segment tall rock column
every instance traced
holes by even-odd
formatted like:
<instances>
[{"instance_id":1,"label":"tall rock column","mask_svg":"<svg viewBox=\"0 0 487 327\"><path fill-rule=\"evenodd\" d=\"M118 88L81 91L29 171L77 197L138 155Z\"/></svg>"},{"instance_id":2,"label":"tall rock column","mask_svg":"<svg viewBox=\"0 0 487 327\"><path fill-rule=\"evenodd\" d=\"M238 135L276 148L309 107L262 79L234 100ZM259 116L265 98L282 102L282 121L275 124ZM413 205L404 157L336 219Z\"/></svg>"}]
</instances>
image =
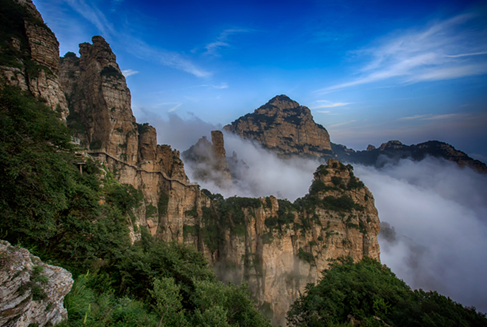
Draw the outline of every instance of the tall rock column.
<instances>
[{"instance_id":1,"label":"tall rock column","mask_svg":"<svg viewBox=\"0 0 487 327\"><path fill-rule=\"evenodd\" d=\"M71 56L62 60L63 80L73 116L83 127L79 134L79 138L86 143L91 151L105 152L110 155L131 165L135 165L138 160L138 134L136 122L131 109L131 96L124 77L116 61L116 57L109 45L102 36L94 36L92 40L93 44L85 43L80 44L80 59Z\"/></svg>"}]
</instances>

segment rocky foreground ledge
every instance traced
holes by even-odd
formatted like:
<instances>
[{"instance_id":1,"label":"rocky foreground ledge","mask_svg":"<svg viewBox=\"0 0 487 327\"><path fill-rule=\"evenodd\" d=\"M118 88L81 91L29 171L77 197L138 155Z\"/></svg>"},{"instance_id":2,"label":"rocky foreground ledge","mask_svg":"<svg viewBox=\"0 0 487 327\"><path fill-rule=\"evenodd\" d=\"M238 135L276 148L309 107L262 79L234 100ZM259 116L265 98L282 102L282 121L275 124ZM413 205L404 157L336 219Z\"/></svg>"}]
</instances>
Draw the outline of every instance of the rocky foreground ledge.
<instances>
[{"instance_id":1,"label":"rocky foreground ledge","mask_svg":"<svg viewBox=\"0 0 487 327\"><path fill-rule=\"evenodd\" d=\"M32 324L39 326L55 325L67 318L67 311L63 306L64 297L70 291L73 284L71 273L62 268L43 263L39 258L30 254L28 250L12 246L6 241L0 240L0 326L19 327L26 327Z\"/></svg>"}]
</instances>

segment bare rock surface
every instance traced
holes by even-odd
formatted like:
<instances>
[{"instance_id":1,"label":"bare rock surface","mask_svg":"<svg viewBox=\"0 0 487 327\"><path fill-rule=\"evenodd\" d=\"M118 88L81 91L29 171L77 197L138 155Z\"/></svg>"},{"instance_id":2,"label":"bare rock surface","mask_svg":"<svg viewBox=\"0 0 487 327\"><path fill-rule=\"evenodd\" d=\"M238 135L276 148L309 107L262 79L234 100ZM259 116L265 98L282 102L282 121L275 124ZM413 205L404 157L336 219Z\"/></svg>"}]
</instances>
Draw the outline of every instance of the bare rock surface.
<instances>
[{"instance_id":1,"label":"bare rock surface","mask_svg":"<svg viewBox=\"0 0 487 327\"><path fill-rule=\"evenodd\" d=\"M326 129L322 126L314 122L310 109L301 105L284 95L280 95L273 98L266 104L257 109L252 113L239 118L230 124L224 127L225 130L237 134L243 138L254 140L261 144L263 147L273 151L279 155L284 157L292 155L308 155L320 157L324 155L331 155L330 137Z\"/></svg>"},{"instance_id":2,"label":"bare rock surface","mask_svg":"<svg viewBox=\"0 0 487 327\"><path fill-rule=\"evenodd\" d=\"M4 60L0 65L0 76L6 84L18 86L23 90L29 90L34 96L44 98L49 106L61 114L62 120L68 116L68 109L67 102L58 78L59 70L59 44L54 34L44 23L40 14L31 0L18 0L14 2L22 9L15 14L20 15L17 19L23 21L23 26L18 26L8 44L2 44L2 48L9 48L7 58L11 57L11 60Z\"/></svg>"},{"instance_id":3,"label":"bare rock surface","mask_svg":"<svg viewBox=\"0 0 487 327\"><path fill-rule=\"evenodd\" d=\"M38 326L55 325L67 318L67 311L63 306L64 297L70 290L73 284L73 280L70 273L65 269L43 263L39 258L30 254L28 250L11 246L7 241L0 241L0 326L19 327L27 327L34 324Z\"/></svg>"}]
</instances>

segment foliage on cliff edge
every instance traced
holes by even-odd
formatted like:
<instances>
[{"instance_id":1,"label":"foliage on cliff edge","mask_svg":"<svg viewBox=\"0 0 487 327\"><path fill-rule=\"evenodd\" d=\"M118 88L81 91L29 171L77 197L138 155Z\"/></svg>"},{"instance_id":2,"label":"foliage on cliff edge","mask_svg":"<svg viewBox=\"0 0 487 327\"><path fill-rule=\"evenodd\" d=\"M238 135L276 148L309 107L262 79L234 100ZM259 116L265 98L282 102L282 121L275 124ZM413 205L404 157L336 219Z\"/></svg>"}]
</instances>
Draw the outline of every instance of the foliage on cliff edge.
<instances>
[{"instance_id":1,"label":"foliage on cliff edge","mask_svg":"<svg viewBox=\"0 0 487 327\"><path fill-rule=\"evenodd\" d=\"M372 259L367 257L355 264L351 258L342 258L332 264L329 269L323 272L323 276L317 285L308 284L306 291L292 306L287 317L289 326L332 326L349 322L353 319L360 322L360 326L483 326L487 326L487 320L485 314L477 313L475 308L466 308L450 299L435 292L425 292L421 290L412 290L387 267Z\"/></svg>"},{"instance_id":2,"label":"foliage on cliff edge","mask_svg":"<svg viewBox=\"0 0 487 327\"><path fill-rule=\"evenodd\" d=\"M70 319L62 324L68 326L271 326L256 309L245 286L224 285L218 282L203 256L195 249L180 244L166 243L153 239L146 229L142 229L142 239L131 246L129 236L130 214L143 200L140 193L131 186L118 184L109 172L102 178L99 164L90 160L85 162L82 174L77 166L80 161L75 155L69 132L57 113L48 108L43 101L12 87L4 86L0 92L0 237L28 248L46 262L68 268L76 278L73 290L64 298Z\"/></svg>"}]
</instances>

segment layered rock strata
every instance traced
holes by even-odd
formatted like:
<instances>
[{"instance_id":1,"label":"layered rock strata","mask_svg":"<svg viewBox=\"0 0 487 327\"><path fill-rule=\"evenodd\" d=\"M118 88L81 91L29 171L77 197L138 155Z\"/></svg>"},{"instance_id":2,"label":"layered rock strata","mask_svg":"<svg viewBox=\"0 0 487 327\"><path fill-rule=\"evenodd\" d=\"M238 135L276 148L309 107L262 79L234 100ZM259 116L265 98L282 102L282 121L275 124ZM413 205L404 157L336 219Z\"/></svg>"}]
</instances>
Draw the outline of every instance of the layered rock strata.
<instances>
[{"instance_id":1,"label":"layered rock strata","mask_svg":"<svg viewBox=\"0 0 487 327\"><path fill-rule=\"evenodd\" d=\"M80 141L81 145L87 148L87 154L101 162L113 173L119 182L129 184L143 192L145 201L136 214L137 220L133 229L133 241L140 235L136 231L141 226L147 227L153 235L158 235L165 239L182 241L182 225L179 220L188 211L195 207L198 190L197 184L190 184L184 170L184 165L177 150L173 150L169 145L158 145L156 129L148 124L137 124L131 109L131 95L114 55L108 43L100 36L92 37L93 44L86 43L80 44L80 58L73 53L68 53L61 60L61 81L68 99L70 114L67 119L68 124Z\"/></svg>"},{"instance_id":2,"label":"layered rock strata","mask_svg":"<svg viewBox=\"0 0 487 327\"><path fill-rule=\"evenodd\" d=\"M291 305L304 290L306 284L316 282L329 264L328 259L335 259L341 256L351 256L355 261L367 256L380 260L380 252L377 238L380 228L379 218L372 194L353 174L352 168L330 158L327 165L319 167L309 194L293 203L272 197L256 199L238 198L224 199L208 194L213 200L208 208L204 204L200 215L199 207L194 225L185 221L184 232L184 242L202 248L214 266L221 278L236 283L247 281L253 294L261 308L273 312L273 322L281 325L285 324L285 315Z\"/></svg>"},{"instance_id":3,"label":"layered rock strata","mask_svg":"<svg viewBox=\"0 0 487 327\"><path fill-rule=\"evenodd\" d=\"M0 35L0 54L2 59L0 63L0 77L4 84L15 85L37 97L43 98L47 104L60 113L62 120L68 116L68 109L66 100L58 78L59 72L59 44L54 34L44 23L41 16L31 0L18 0L5 3L7 8L2 8L10 21L5 21L0 25L2 29Z\"/></svg>"},{"instance_id":4,"label":"layered rock strata","mask_svg":"<svg viewBox=\"0 0 487 327\"><path fill-rule=\"evenodd\" d=\"M30 254L26 249L14 247L5 241L0 241L0 326L18 327L55 325L67 318L67 311L63 306L64 297L70 290L73 284L73 280L70 273L65 269L43 263L39 258Z\"/></svg>"},{"instance_id":5,"label":"layered rock strata","mask_svg":"<svg viewBox=\"0 0 487 327\"><path fill-rule=\"evenodd\" d=\"M107 42L100 36L92 37L93 44L85 43L80 44L80 58L71 56L63 58L61 66L62 73L61 78L66 95L69 100L69 108L71 113L70 122L78 124L81 130L76 134L91 150L105 152L132 165L136 164L138 159L138 134L136 122L131 109L131 96L124 77L116 61L116 57Z\"/></svg>"},{"instance_id":6,"label":"layered rock strata","mask_svg":"<svg viewBox=\"0 0 487 327\"><path fill-rule=\"evenodd\" d=\"M282 157L286 157L292 155L329 156L331 152L330 138L326 129L322 126L314 122L310 109L303 106L284 95L280 95L273 98L267 103L254 111L253 113L241 117L230 124L224 127L225 130L237 134L243 138L254 140L261 144L265 148L270 149Z\"/></svg>"}]
</instances>

